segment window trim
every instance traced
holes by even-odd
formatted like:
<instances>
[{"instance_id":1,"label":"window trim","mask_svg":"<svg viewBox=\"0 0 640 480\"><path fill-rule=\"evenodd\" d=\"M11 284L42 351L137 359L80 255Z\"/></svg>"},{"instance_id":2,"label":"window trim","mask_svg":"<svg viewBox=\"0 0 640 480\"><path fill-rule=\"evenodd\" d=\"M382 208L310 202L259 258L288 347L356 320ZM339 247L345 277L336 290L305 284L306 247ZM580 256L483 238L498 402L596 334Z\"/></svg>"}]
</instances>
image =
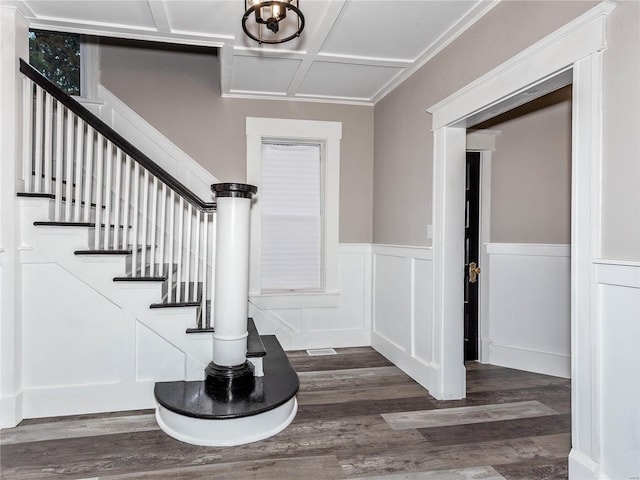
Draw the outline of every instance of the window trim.
<instances>
[{"instance_id":1,"label":"window trim","mask_svg":"<svg viewBox=\"0 0 640 480\"><path fill-rule=\"evenodd\" d=\"M99 39L84 35L80 35L80 95L75 97L80 100L98 102L98 85L100 81L99 56Z\"/></svg>"},{"instance_id":2,"label":"window trim","mask_svg":"<svg viewBox=\"0 0 640 480\"><path fill-rule=\"evenodd\" d=\"M268 303L271 308L304 308L308 304L308 308L338 306L339 298L338 244L339 210L340 143L342 136L342 122L246 117L247 150L247 183L258 186L258 194L254 197L251 213L250 268L249 289L251 302L257 305L265 303L259 299L269 299ZM262 146L263 140L269 141L276 140L291 142L311 142L324 144L322 194L324 199L323 252L323 276L324 284L321 293L310 295L304 292L288 292L284 294L261 294L261 217L260 202ZM313 301L307 302L311 297Z\"/></svg>"}]
</instances>

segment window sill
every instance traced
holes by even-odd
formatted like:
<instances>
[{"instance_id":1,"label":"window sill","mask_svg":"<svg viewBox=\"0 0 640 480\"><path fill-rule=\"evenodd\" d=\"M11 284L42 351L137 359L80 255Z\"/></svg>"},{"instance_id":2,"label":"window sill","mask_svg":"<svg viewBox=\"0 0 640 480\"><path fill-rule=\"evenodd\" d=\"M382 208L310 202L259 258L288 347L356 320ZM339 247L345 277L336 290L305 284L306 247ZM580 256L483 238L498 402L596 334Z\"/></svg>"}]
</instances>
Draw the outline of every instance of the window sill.
<instances>
[{"instance_id":1,"label":"window sill","mask_svg":"<svg viewBox=\"0 0 640 480\"><path fill-rule=\"evenodd\" d=\"M340 306L340 293L336 292L322 293L303 294L299 293L281 294L250 294L249 299L250 303L262 310L297 309L316 308L334 308Z\"/></svg>"}]
</instances>

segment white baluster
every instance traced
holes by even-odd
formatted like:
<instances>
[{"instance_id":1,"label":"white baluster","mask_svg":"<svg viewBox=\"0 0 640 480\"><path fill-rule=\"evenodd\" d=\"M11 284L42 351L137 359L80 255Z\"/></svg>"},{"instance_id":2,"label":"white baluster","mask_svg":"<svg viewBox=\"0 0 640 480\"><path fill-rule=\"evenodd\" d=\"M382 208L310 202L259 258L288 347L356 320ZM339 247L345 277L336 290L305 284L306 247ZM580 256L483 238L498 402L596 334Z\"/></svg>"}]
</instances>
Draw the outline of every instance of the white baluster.
<instances>
[{"instance_id":1,"label":"white baluster","mask_svg":"<svg viewBox=\"0 0 640 480\"><path fill-rule=\"evenodd\" d=\"M208 243L207 239L208 235L208 219L209 215L207 212L203 212L203 240L202 245L203 245L202 268L203 275L202 276L202 289L201 304L202 318L204 321L204 327L207 328L209 322L207 304L207 261Z\"/></svg>"},{"instance_id":2,"label":"white baluster","mask_svg":"<svg viewBox=\"0 0 640 480\"><path fill-rule=\"evenodd\" d=\"M32 155L33 151L33 88L33 82L25 77L23 85L23 172L24 186L25 192L31 192L33 183L32 179L33 175L33 159Z\"/></svg>"},{"instance_id":3,"label":"white baluster","mask_svg":"<svg viewBox=\"0 0 640 480\"><path fill-rule=\"evenodd\" d=\"M41 192L42 178L42 162L43 128L43 90L37 86L36 91L36 108L35 141L35 161L34 184L34 192L37 193Z\"/></svg>"},{"instance_id":4,"label":"white baluster","mask_svg":"<svg viewBox=\"0 0 640 480\"><path fill-rule=\"evenodd\" d=\"M64 115L66 108L61 103L57 103L56 120L56 148L55 161L56 165L55 182L55 194L54 219L57 223L61 218L61 214L63 190L63 175L64 157L63 159L64 145Z\"/></svg>"},{"instance_id":5,"label":"white baluster","mask_svg":"<svg viewBox=\"0 0 640 480\"><path fill-rule=\"evenodd\" d=\"M125 246L120 247L122 235L127 225L122 225L122 230L120 229L121 203L122 173L122 151L116 147L115 172L114 184L115 182L114 204L113 208L114 214L114 228L113 232L114 238L113 248L117 249L121 248L125 250Z\"/></svg>"},{"instance_id":6,"label":"white baluster","mask_svg":"<svg viewBox=\"0 0 640 480\"><path fill-rule=\"evenodd\" d=\"M200 250L200 232L201 214L200 210L196 210L196 220L195 243L194 268L194 272L193 276L194 280L194 292L193 301L198 301L198 291L199 283Z\"/></svg>"},{"instance_id":7,"label":"white baluster","mask_svg":"<svg viewBox=\"0 0 640 480\"><path fill-rule=\"evenodd\" d=\"M131 241L132 239L132 276L138 276L137 270L137 257L138 235L138 221L139 213L138 209L139 203L139 182L140 172L139 174L140 165L136 162L134 162L133 183L133 206L132 213L133 219Z\"/></svg>"},{"instance_id":8,"label":"white baluster","mask_svg":"<svg viewBox=\"0 0 640 480\"><path fill-rule=\"evenodd\" d=\"M181 303L182 299L182 293L181 284L183 281L182 273L183 247L183 240L184 218L184 198L180 195L179 202L179 215L177 237L178 242L177 257L177 278L176 301Z\"/></svg>"},{"instance_id":9,"label":"white baluster","mask_svg":"<svg viewBox=\"0 0 640 480\"><path fill-rule=\"evenodd\" d=\"M208 270L209 285L208 292L210 304L211 305L210 310L209 327L215 327L215 311L213 307L215 304L215 280L216 258L216 246L215 241L217 237L217 214L211 214L210 218L211 224L211 228L209 244L209 259L211 264Z\"/></svg>"},{"instance_id":10,"label":"white baluster","mask_svg":"<svg viewBox=\"0 0 640 480\"><path fill-rule=\"evenodd\" d=\"M65 144L65 164L66 174L65 178L66 184L65 192L66 196L65 203L65 212L63 221L70 221L72 220L73 170L73 136L75 115L71 111L67 109Z\"/></svg>"},{"instance_id":11,"label":"white baluster","mask_svg":"<svg viewBox=\"0 0 640 480\"><path fill-rule=\"evenodd\" d=\"M87 131L85 143L86 151L84 183L83 194L84 192L83 222L90 222L91 202L92 197L91 192L93 176L93 160L94 138L94 130L91 126L87 125Z\"/></svg>"},{"instance_id":12,"label":"white baluster","mask_svg":"<svg viewBox=\"0 0 640 480\"><path fill-rule=\"evenodd\" d=\"M44 138L44 193L52 193L51 183L52 181L52 151L53 129L53 97L47 94L45 98L45 115Z\"/></svg>"},{"instance_id":13,"label":"white baluster","mask_svg":"<svg viewBox=\"0 0 640 480\"><path fill-rule=\"evenodd\" d=\"M123 204L123 225L122 240L121 244L123 249L128 249L129 227L130 206L131 178L131 158L126 154L125 169L124 201Z\"/></svg>"},{"instance_id":14,"label":"white baluster","mask_svg":"<svg viewBox=\"0 0 640 480\"><path fill-rule=\"evenodd\" d=\"M159 233L160 237L159 254L159 270L158 275L163 277L164 273L165 249L166 221L166 214L167 192L167 186L163 183L160 197L161 199L161 212L160 216L161 222L161 227Z\"/></svg>"},{"instance_id":15,"label":"white baluster","mask_svg":"<svg viewBox=\"0 0 640 480\"><path fill-rule=\"evenodd\" d=\"M103 249L109 249L111 242L111 229L110 227L112 215L111 209L112 185L112 167L113 145L108 139L106 143L105 166L105 187L104 194L105 196L104 223Z\"/></svg>"},{"instance_id":16,"label":"white baluster","mask_svg":"<svg viewBox=\"0 0 640 480\"><path fill-rule=\"evenodd\" d=\"M188 202L187 213L186 240L186 246L185 277L186 282L185 285L184 301L191 301L190 294L190 269L192 249L191 248L191 240L192 216L192 204Z\"/></svg>"},{"instance_id":17,"label":"white baluster","mask_svg":"<svg viewBox=\"0 0 640 480\"><path fill-rule=\"evenodd\" d=\"M168 284L168 303L171 303L173 298L173 288L175 281L173 264L174 266L174 232L175 224L174 226L175 214L175 192L171 188L170 193L169 207L170 205L169 228L169 240L168 238L169 258L168 267L169 271L168 276L169 279Z\"/></svg>"},{"instance_id":18,"label":"white baluster","mask_svg":"<svg viewBox=\"0 0 640 480\"><path fill-rule=\"evenodd\" d=\"M103 160L104 150L104 142L101 134L97 132L96 145L96 176L95 199L95 205L96 203L95 212L94 247L96 250L100 248L100 235L101 229L102 207Z\"/></svg>"},{"instance_id":19,"label":"white baluster","mask_svg":"<svg viewBox=\"0 0 640 480\"><path fill-rule=\"evenodd\" d=\"M149 186L149 171L145 169L143 183L143 205L141 213L142 232L141 239L141 276L146 276L147 272L147 249L148 239L147 241L148 233L148 208Z\"/></svg>"},{"instance_id":20,"label":"white baluster","mask_svg":"<svg viewBox=\"0 0 640 480\"><path fill-rule=\"evenodd\" d=\"M74 198L75 202L74 209L74 221L78 223L81 219L82 183L82 178L84 167L83 147L84 139L84 121L78 117L76 127L75 146L75 187L74 191L75 193Z\"/></svg>"},{"instance_id":21,"label":"white baluster","mask_svg":"<svg viewBox=\"0 0 640 480\"><path fill-rule=\"evenodd\" d=\"M158 178L154 176L153 181L151 194L151 198L152 202L151 207L152 210L151 217L150 252L150 267L149 276L151 277L155 276L156 248L156 240L157 218L158 183Z\"/></svg>"}]
</instances>

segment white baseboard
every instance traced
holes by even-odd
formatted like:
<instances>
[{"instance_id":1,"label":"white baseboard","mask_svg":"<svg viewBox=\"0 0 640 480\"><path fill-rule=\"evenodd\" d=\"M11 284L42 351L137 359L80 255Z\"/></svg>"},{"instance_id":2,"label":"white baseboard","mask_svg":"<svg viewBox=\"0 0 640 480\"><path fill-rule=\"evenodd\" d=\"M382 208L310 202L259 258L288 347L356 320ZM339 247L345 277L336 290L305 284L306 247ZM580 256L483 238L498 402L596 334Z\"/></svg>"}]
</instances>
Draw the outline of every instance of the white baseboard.
<instances>
[{"instance_id":1,"label":"white baseboard","mask_svg":"<svg viewBox=\"0 0 640 480\"><path fill-rule=\"evenodd\" d=\"M23 412L23 392L12 395L4 396L0 399L0 428L10 428L14 427L20 423L24 417Z\"/></svg>"},{"instance_id":2,"label":"white baseboard","mask_svg":"<svg viewBox=\"0 0 640 480\"><path fill-rule=\"evenodd\" d=\"M139 382L132 384L109 384L65 386L25 389L23 398L24 418L36 418L106 412L155 408L156 404L153 393L155 382Z\"/></svg>"},{"instance_id":3,"label":"white baseboard","mask_svg":"<svg viewBox=\"0 0 640 480\"><path fill-rule=\"evenodd\" d=\"M500 345L489 344L489 359L488 363L495 365L565 378L570 378L571 374L571 357L567 355L556 354Z\"/></svg>"},{"instance_id":4,"label":"white baseboard","mask_svg":"<svg viewBox=\"0 0 640 480\"><path fill-rule=\"evenodd\" d=\"M594 480L599 478L598 472L599 470L599 465L590 458L573 448L570 452L568 459L569 480Z\"/></svg>"},{"instance_id":5,"label":"white baseboard","mask_svg":"<svg viewBox=\"0 0 640 480\"><path fill-rule=\"evenodd\" d=\"M393 363L422 386L429 391L431 395L438 398L438 393L435 388L435 380L437 377L439 366L432 363L426 363L415 357L413 357L406 351L382 335L376 332L372 332L371 337L371 346L377 351Z\"/></svg>"}]
</instances>

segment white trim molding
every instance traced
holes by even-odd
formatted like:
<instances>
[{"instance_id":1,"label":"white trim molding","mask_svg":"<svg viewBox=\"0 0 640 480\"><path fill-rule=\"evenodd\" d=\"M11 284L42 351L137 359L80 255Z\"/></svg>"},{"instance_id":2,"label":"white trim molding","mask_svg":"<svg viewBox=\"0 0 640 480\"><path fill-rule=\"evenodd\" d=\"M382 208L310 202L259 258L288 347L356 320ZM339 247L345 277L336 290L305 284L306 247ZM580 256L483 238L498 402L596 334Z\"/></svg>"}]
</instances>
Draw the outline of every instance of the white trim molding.
<instances>
[{"instance_id":1,"label":"white trim molding","mask_svg":"<svg viewBox=\"0 0 640 480\"><path fill-rule=\"evenodd\" d=\"M324 281L323 292L330 295L339 293L338 248L339 202L340 148L342 133L342 122L336 122L247 117L246 122L247 148L247 183L258 186L258 192L254 199L251 215L250 296L261 296L261 218L260 203L262 148L263 140L320 141L323 146L323 187L324 237L323 241L324 255ZM318 297L314 296L310 306L317 305ZM285 308L290 302L285 300Z\"/></svg>"},{"instance_id":2,"label":"white trim molding","mask_svg":"<svg viewBox=\"0 0 640 480\"><path fill-rule=\"evenodd\" d=\"M100 99L99 103L82 98L77 99L112 128L130 141L138 148L206 202L212 201L211 185L220 182L217 178L149 123L103 85L99 84L97 88L97 95Z\"/></svg>"},{"instance_id":3,"label":"white trim molding","mask_svg":"<svg viewBox=\"0 0 640 480\"><path fill-rule=\"evenodd\" d=\"M609 2L603 2L431 108L434 142L433 259L435 362L441 365L436 389L431 392L439 398L463 398L465 394L465 372L462 353L463 295L459 274L463 260L463 240L464 210L463 206L465 127L498 115L567 84L573 83L572 178L571 359L572 371L572 448L597 462L599 458L597 447L599 440L599 407L597 394L599 387L598 349L593 347L599 332L595 317L597 313L592 272L592 259L600 256L600 194L602 150L602 51L606 49L606 18L616 5ZM570 460L570 475L575 478Z\"/></svg>"}]
</instances>

